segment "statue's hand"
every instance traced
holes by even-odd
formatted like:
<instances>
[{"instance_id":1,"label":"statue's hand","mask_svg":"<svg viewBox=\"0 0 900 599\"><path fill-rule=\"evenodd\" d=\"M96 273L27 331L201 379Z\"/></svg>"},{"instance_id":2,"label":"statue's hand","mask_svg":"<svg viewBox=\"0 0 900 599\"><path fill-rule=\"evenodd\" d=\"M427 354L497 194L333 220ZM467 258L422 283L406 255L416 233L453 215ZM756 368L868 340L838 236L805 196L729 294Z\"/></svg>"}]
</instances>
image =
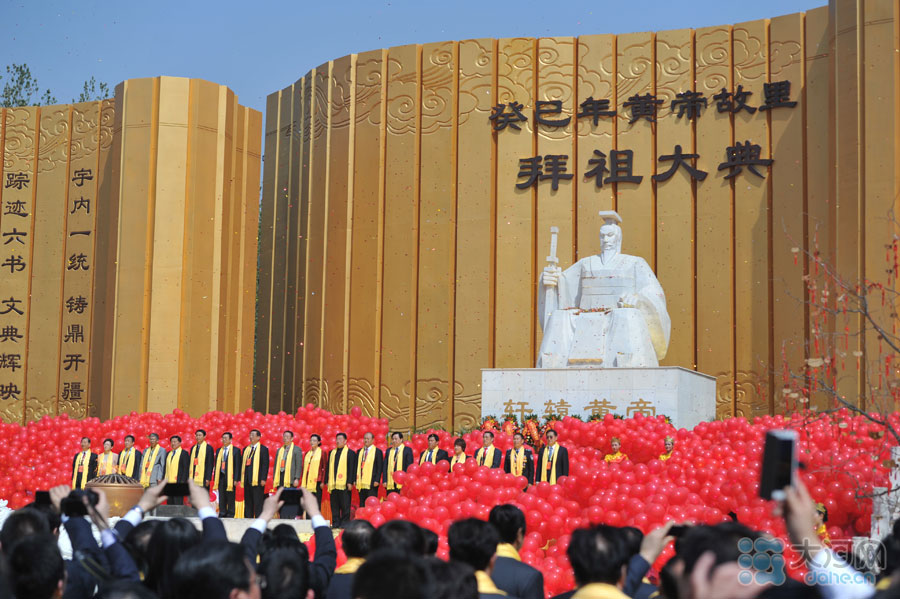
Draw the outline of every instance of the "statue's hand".
<instances>
[{"instance_id":1,"label":"statue's hand","mask_svg":"<svg viewBox=\"0 0 900 599\"><path fill-rule=\"evenodd\" d=\"M557 287L560 274L562 273L561 268L552 266L546 266L543 271L541 280L541 284L546 287Z\"/></svg>"},{"instance_id":2,"label":"statue's hand","mask_svg":"<svg viewBox=\"0 0 900 599\"><path fill-rule=\"evenodd\" d=\"M636 294L630 293L628 294L623 294L619 299L617 303L619 308L633 308L637 307L640 297Z\"/></svg>"}]
</instances>

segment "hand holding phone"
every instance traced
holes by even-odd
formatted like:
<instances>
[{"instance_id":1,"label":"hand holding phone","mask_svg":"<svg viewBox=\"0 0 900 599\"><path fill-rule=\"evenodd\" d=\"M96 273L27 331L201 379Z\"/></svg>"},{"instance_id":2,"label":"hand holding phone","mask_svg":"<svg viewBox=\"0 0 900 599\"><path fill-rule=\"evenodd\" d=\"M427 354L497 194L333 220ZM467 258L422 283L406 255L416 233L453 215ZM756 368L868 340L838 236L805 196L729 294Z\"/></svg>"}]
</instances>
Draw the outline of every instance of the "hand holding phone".
<instances>
[{"instance_id":1,"label":"hand holding phone","mask_svg":"<svg viewBox=\"0 0 900 599\"><path fill-rule=\"evenodd\" d=\"M785 500L784 487L794 486L797 467L796 441L798 436L794 429L769 430L766 434L762 463L759 494L763 499L781 501Z\"/></svg>"},{"instance_id":2,"label":"hand holding phone","mask_svg":"<svg viewBox=\"0 0 900 599\"><path fill-rule=\"evenodd\" d=\"M162 494L170 498L173 497L184 497L189 495L190 491L187 483L168 482L163 489Z\"/></svg>"}]
</instances>

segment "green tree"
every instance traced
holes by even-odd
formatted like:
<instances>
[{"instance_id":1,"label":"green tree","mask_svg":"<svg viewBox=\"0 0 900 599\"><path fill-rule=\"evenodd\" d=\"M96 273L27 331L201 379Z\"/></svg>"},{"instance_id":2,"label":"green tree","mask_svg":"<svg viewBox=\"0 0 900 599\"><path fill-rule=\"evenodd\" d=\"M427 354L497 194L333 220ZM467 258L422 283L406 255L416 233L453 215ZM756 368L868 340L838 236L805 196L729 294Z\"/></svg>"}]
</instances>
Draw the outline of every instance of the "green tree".
<instances>
[{"instance_id":1,"label":"green tree","mask_svg":"<svg viewBox=\"0 0 900 599\"><path fill-rule=\"evenodd\" d=\"M0 107L12 107L55 104L57 101L48 88L41 94L37 80L32 74L27 64L13 64L6 67L7 80L3 85L2 92L0 92ZM0 75L0 80L4 79Z\"/></svg>"},{"instance_id":2,"label":"green tree","mask_svg":"<svg viewBox=\"0 0 900 599\"><path fill-rule=\"evenodd\" d=\"M80 102L86 102L100 100L109 97L109 86L104 82L97 83L93 75L90 79L84 82L83 89L77 99L73 99L73 103Z\"/></svg>"}]
</instances>

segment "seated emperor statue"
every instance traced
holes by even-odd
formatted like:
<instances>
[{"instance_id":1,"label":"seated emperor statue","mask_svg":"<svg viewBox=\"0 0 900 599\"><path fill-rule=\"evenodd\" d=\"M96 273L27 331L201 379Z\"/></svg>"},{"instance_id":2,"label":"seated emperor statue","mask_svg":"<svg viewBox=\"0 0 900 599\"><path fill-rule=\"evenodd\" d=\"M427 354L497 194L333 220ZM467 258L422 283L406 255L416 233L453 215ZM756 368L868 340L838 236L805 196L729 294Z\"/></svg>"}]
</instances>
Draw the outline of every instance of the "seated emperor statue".
<instances>
[{"instance_id":1,"label":"seated emperor statue","mask_svg":"<svg viewBox=\"0 0 900 599\"><path fill-rule=\"evenodd\" d=\"M537 361L537 368L570 368L657 367L667 351L671 327L664 292L650 267L643 258L620 253L622 240L621 219L615 211L600 211L604 223L600 229L601 253L581 259L563 272L558 266L550 265L542 272L539 283L538 313L544 333Z\"/></svg>"}]
</instances>

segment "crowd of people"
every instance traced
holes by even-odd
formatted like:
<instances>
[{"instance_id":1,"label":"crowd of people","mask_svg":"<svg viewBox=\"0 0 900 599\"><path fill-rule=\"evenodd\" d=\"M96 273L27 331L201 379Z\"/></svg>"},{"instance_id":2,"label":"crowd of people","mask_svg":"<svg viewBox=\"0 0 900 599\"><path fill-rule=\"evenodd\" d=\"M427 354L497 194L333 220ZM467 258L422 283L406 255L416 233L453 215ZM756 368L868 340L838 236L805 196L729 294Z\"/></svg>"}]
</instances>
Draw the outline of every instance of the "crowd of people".
<instances>
[{"instance_id":1,"label":"crowd of people","mask_svg":"<svg viewBox=\"0 0 900 599\"><path fill-rule=\"evenodd\" d=\"M0 597L20 599L197 599L495 599L542 599L545 595L542 573L521 561L519 555L526 533L526 517L518 507L506 504L494 506L487 521L469 517L455 522L448 528L449 561L437 558L438 534L405 520L391 520L376 528L366 520L351 520L340 534L346 561L337 568L338 553L332 530L320 513L314 493L302 487L302 507L310 516L315 542L313 556L289 524L267 527L282 506L283 487L263 500L259 516L247 529L239 543L230 542L204 488L189 480L190 500L199 513L200 529L184 518L144 519L144 515L164 502L164 480L147 488L137 505L111 527L108 502L102 491L85 491L65 485L50 489L50 503L31 505L10 514L0 530ZM829 548L816 542L816 507L802 483L785 489L786 499L780 506L793 545L805 547L803 557L816 585L777 576L779 551L773 540L734 521L716 525L674 526L671 522L645 535L635 528L600 525L574 530L566 550L577 586L557 599L614 599L660 597L667 599L741 599L755 597L900 598L900 530L885 539L877 589ZM56 538L64 527L73 547L72 559L64 561ZM651 567L671 542L675 552L649 581ZM92 533L91 522L101 531L99 544Z\"/></svg>"}]
</instances>

